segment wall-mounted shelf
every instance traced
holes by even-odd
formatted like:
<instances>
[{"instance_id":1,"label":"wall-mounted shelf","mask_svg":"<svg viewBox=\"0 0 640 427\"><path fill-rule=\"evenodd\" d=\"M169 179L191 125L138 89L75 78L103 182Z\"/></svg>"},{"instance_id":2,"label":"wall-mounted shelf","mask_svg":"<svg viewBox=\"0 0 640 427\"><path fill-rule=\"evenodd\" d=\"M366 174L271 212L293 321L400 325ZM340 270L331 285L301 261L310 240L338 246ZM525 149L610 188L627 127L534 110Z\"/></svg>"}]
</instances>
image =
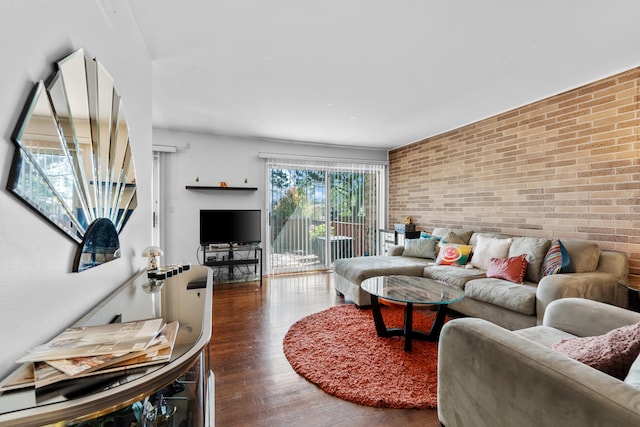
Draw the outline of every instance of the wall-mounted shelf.
<instances>
[{"instance_id":1,"label":"wall-mounted shelf","mask_svg":"<svg viewBox=\"0 0 640 427\"><path fill-rule=\"evenodd\" d=\"M259 189L256 187L231 187L209 186L200 186L188 185L184 187L188 190L209 190L232 191L256 191Z\"/></svg>"}]
</instances>

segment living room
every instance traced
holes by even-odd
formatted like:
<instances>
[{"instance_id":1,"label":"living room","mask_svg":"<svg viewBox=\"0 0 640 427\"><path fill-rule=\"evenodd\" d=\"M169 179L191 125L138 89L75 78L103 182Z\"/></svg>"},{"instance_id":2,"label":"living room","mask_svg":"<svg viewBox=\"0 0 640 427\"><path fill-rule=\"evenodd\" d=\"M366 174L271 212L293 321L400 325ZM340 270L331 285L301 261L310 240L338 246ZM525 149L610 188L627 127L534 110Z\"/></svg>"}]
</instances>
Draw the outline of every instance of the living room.
<instances>
[{"instance_id":1,"label":"living room","mask_svg":"<svg viewBox=\"0 0 640 427\"><path fill-rule=\"evenodd\" d=\"M595 240L605 249L627 253L631 275L640 275L640 238L638 234L638 204L640 179L638 175L640 62L634 49L640 36L631 16L637 16L635 2L601 2L589 11L602 9L602 15L584 25L604 41L577 50L578 43L564 49L569 61L606 65L575 80L558 81L549 92L524 94L520 100L448 127L450 116L443 117L437 106L411 119L424 125L424 132L390 147L349 144L342 146L317 142L291 142L284 138L216 134L154 127L153 101L162 62L151 53L127 0L97 0L93 2L51 2L30 0L3 2L3 96L0 104L5 140L0 149L3 160L2 174L7 180L15 147L11 137L34 83L49 77L54 63L79 48L102 62L112 75L124 103L130 128L139 197L136 210L120 235L122 259L78 274L70 271L77 245L28 209L7 190L1 193L3 277L0 281L0 311L7 326L0 333L5 344L0 361L0 372L8 373L25 350L45 340L73 321L147 264L141 250L151 244L153 145L174 147L177 151L164 176L167 207L167 263L196 263L197 238L196 211L216 204L223 208L262 209L265 205L263 152L389 162L389 186L388 227L410 215L420 230L439 226L468 227L510 234ZM480 74L492 90L501 85L487 70L473 68L474 52L464 50L472 59L454 71L465 90L467 102L454 101L461 115L485 93L464 83L466 74ZM217 199L183 189L197 179L207 182L229 181L230 185L256 185L260 190L240 197L225 195ZM502 81L507 87L534 86L536 81L519 78L520 68L534 67L541 80L564 70L551 60L541 63L512 62L513 79ZM388 91L366 101L374 105L396 90L411 92L399 78ZM357 24L357 10L367 10L362 4L347 15ZM505 60L514 52L494 53L496 61ZM534 33L529 40L533 46L540 41ZM577 2L572 5L577 14L583 6ZM281 15L289 2L274 10ZM402 67L424 70L403 62ZM331 100L321 99L324 108ZM558 18L566 17L568 6Z\"/></svg>"}]
</instances>

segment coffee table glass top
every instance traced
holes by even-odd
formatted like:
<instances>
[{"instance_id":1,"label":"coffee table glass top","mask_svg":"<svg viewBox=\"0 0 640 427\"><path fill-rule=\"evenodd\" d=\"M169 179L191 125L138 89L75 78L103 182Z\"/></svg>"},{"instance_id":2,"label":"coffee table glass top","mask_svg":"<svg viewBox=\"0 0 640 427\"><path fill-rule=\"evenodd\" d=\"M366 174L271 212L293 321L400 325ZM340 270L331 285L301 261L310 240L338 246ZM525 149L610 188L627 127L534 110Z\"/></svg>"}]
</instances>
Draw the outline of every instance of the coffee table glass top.
<instances>
[{"instance_id":1,"label":"coffee table glass top","mask_svg":"<svg viewBox=\"0 0 640 427\"><path fill-rule=\"evenodd\" d=\"M392 275L375 277L364 280L361 284L361 288L370 294L392 301L405 303L424 304L448 304L462 300L464 296L464 292L460 289L442 282L424 277Z\"/></svg>"}]
</instances>

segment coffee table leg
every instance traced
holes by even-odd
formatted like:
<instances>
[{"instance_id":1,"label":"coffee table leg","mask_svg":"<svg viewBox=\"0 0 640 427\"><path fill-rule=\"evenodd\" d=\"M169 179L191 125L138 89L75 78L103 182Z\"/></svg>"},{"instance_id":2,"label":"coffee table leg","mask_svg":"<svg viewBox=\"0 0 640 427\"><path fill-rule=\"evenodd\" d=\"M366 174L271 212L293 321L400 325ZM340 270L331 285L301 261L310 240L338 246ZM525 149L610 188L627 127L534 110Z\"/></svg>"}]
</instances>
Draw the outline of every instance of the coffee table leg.
<instances>
[{"instance_id":1,"label":"coffee table leg","mask_svg":"<svg viewBox=\"0 0 640 427\"><path fill-rule=\"evenodd\" d=\"M412 350L412 331L413 303L407 303L405 308L404 331L405 339L404 350L408 352Z\"/></svg>"},{"instance_id":2,"label":"coffee table leg","mask_svg":"<svg viewBox=\"0 0 640 427\"><path fill-rule=\"evenodd\" d=\"M372 314L377 334L380 337L384 337L388 336L387 329L384 323L379 304L378 297L372 294L371 296L372 308Z\"/></svg>"},{"instance_id":3,"label":"coffee table leg","mask_svg":"<svg viewBox=\"0 0 640 427\"><path fill-rule=\"evenodd\" d=\"M446 315L448 306L447 304L442 304L438 306L436 317L433 322L432 326L428 335L430 341L438 341L441 330L445 322Z\"/></svg>"},{"instance_id":4,"label":"coffee table leg","mask_svg":"<svg viewBox=\"0 0 640 427\"><path fill-rule=\"evenodd\" d=\"M443 304L439 305L437 311L436 316L428 333L421 331L414 331L412 326L413 318L413 303L407 303L405 307L404 328L387 328L384 322L377 296L371 294L372 310L372 315L378 337L405 336L404 351L412 351L412 340L415 339L437 342L442 328L445 322L447 310L447 305Z\"/></svg>"}]
</instances>

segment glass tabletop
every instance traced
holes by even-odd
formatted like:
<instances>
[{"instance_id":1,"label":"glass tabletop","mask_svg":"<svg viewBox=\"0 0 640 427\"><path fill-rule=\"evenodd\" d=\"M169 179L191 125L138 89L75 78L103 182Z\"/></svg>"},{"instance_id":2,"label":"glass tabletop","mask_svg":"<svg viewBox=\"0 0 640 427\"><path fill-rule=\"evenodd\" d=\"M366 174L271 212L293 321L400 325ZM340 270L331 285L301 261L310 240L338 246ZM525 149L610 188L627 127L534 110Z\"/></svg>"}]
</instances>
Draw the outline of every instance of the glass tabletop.
<instances>
[{"instance_id":1,"label":"glass tabletop","mask_svg":"<svg viewBox=\"0 0 640 427\"><path fill-rule=\"evenodd\" d=\"M459 301L464 298L464 292L460 289L440 281L422 277L414 276L405 276L394 275L374 277L364 280L361 284L361 288L367 292L378 297L393 301L405 303L424 304L448 304Z\"/></svg>"}]
</instances>

